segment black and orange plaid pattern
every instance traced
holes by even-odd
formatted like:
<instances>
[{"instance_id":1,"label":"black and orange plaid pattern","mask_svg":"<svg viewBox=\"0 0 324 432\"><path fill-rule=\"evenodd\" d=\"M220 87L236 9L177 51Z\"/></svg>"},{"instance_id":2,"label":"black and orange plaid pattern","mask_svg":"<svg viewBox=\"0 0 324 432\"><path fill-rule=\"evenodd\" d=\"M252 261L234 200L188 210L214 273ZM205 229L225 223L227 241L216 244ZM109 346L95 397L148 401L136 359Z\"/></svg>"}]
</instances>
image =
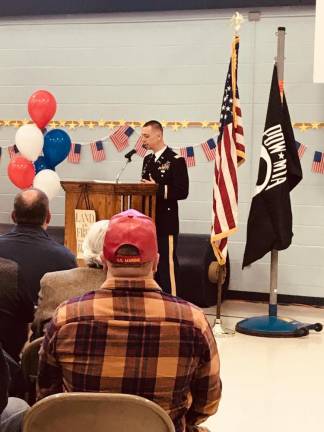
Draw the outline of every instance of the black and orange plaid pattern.
<instances>
[{"instance_id":1,"label":"black and orange plaid pattern","mask_svg":"<svg viewBox=\"0 0 324 432\"><path fill-rule=\"evenodd\" d=\"M217 411L221 393L221 383L219 375L219 359L216 344L209 323L201 310L193 305L181 299L162 292L154 280L140 280L111 279L99 290L89 292L80 297L70 299L59 306L46 330L45 339L40 352L39 398L62 391L119 392L139 395L154 401L164 408L172 418L177 432L188 430L202 422Z\"/></svg>"}]
</instances>

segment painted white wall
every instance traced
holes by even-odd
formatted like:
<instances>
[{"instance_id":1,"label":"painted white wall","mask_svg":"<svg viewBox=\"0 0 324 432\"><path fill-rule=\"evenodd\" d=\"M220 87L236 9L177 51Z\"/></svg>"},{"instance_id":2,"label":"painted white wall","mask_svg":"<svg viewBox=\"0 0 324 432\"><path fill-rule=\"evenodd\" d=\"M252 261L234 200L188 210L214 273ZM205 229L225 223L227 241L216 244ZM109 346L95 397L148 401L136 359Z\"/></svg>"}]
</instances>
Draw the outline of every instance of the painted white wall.
<instances>
[{"instance_id":1,"label":"painted white wall","mask_svg":"<svg viewBox=\"0 0 324 432\"><path fill-rule=\"evenodd\" d=\"M218 121L223 90L230 52L231 32L228 21L233 12L228 10L209 11L102 15L98 16L44 18L0 21L0 119L27 119L27 99L34 91L45 87L57 97L58 109L55 119L105 119L148 120L152 118L164 120ZM260 22L245 22L241 31L241 45L239 59L239 85L245 130L247 153L247 161L239 170L240 192L240 230L229 240L232 268L231 289L247 291L268 292L270 254L242 273L241 266L246 234L246 223L257 174L262 132L264 124L277 41L275 33L278 26L286 26L285 88L293 122L322 121L324 113L324 86L312 83L314 41L315 7L295 8L263 9ZM310 172L314 150L322 150L323 130L313 130L302 133L296 129L296 139L305 143L309 147L302 161L304 180L292 194L295 236L291 248L279 254L279 293L324 297L324 177ZM209 233L211 220L211 201L213 164L207 162L201 148L195 150L197 166L189 169L190 179L190 194L188 199L180 203L181 232ZM105 145L107 160L99 163L92 162L89 146L83 148L80 165L73 165L65 161L57 170L62 179L91 179L114 180L124 161L111 142ZM7 178L6 169L8 161L8 152L4 150L0 168L0 222L9 222L13 198L17 191ZM214 135L212 129L190 128L175 132L168 128L165 132L167 143L175 148L200 143ZM107 136L110 130L104 128L80 128L68 132L74 142L89 142ZM64 191L52 201L53 225L64 225ZM121 179L125 181L139 179L142 160L136 156ZM0 146L13 144L15 132L14 128L1 128L0 133ZM247 17L247 10L241 12Z\"/></svg>"},{"instance_id":2,"label":"painted white wall","mask_svg":"<svg viewBox=\"0 0 324 432\"><path fill-rule=\"evenodd\" d=\"M322 54L322 49L324 38L324 2L319 0L316 3L315 31L314 56L314 69L313 78L315 83L324 83L324 58Z\"/></svg>"}]
</instances>

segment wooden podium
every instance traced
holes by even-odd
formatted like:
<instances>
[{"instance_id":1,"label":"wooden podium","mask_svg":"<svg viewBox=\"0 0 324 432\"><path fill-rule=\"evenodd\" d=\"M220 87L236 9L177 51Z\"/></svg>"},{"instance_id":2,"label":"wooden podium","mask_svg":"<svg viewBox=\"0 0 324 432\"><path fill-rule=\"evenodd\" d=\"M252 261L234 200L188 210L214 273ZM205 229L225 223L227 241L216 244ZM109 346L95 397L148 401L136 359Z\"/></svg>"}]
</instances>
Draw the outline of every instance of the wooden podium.
<instances>
[{"instance_id":1,"label":"wooden podium","mask_svg":"<svg viewBox=\"0 0 324 432\"><path fill-rule=\"evenodd\" d=\"M155 209L157 185L153 184L135 183L122 183L91 181L61 181L61 184L66 193L65 206L65 226L64 243L72 252L76 254L75 216L74 210L78 208L81 209L88 209L90 203L90 208L96 211L96 220L109 219L114 215L122 211L132 208L137 210L151 217L155 221Z\"/></svg>"}]
</instances>

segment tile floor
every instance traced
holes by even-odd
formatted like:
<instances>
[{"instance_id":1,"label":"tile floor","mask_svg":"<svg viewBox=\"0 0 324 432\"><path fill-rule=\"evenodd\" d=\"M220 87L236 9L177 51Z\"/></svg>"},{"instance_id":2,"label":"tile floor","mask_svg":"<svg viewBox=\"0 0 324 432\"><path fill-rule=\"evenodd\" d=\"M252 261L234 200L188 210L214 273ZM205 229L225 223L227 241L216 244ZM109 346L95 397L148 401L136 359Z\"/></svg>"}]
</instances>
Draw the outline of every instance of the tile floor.
<instances>
[{"instance_id":1,"label":"tile floor","mask_svg":"<svg viewBox=\"0 0 324 432\"><path fill-rule=\"evenodd\" d=\"M221 375L223 383L223 394L218 412L205 423L212 432L269 432L275 430L279 432L303 432L310 431L315 432L323 430L324 394L324 330L318 334L312 330L308 336L300 338L267 338L244 335L237 333L233 336L217 339L221 362ZM233 329L236 323L243 318L268 314L268 304L228 300L222 304L222 325ZM324 323L324 309L302 306L289 305L291 306L279 306L278 315L310 323L319 322ZM212 324L214 320L215 308L209 308L204 310Z\"/></svg>"}]
</instances>

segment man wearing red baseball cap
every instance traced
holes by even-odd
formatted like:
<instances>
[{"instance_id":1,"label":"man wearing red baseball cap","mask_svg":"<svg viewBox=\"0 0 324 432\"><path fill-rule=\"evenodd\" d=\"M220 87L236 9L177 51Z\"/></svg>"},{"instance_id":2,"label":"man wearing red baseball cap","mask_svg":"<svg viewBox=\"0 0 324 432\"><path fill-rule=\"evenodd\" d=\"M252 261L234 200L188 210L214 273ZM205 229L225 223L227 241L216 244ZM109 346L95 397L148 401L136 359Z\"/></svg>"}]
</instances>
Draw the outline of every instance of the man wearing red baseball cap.
<instances>
[{"instance_id":1,"label":"man wearing red baseball cap","mask_svg":"<svg viewBox=\"0 0 324 432\"><path fill-rule=\"evenodd\" d=\"M47 328L44 342L40 352L39 398L62 391L81 391L127 393L143 396L159 404L172 418L176 432L197 431L201 429L198 425L217 411L221 393L221 383L219 375L219 360L216 343L206 317L198 307L162 291L153 278L158 262L158 254L155 224L150 218L134 210L128 210L112 217L105 236L102 259L107 264L107 278L100 290L89 292L80 297L70 299L58 307L51 322Z\"/></svg>"}]
</instances>

